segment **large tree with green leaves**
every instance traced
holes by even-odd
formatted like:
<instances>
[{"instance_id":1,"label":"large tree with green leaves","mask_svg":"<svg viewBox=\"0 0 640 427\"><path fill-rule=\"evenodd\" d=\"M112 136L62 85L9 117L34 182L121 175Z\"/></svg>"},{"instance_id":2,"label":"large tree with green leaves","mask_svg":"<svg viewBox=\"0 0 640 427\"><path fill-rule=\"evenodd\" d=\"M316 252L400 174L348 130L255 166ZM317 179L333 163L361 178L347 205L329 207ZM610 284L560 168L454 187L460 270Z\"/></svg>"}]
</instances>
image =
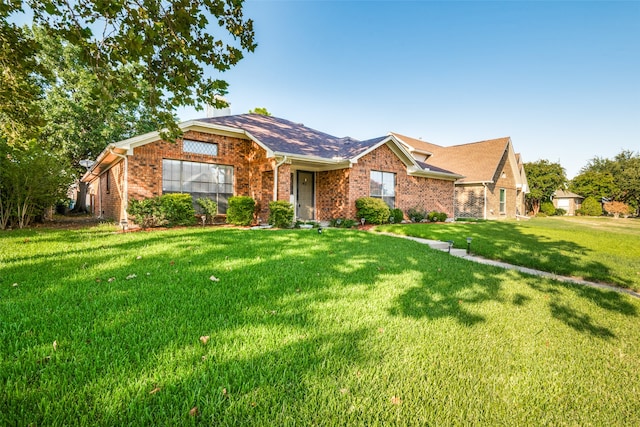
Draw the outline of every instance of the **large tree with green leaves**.
<instances>
[{"instance_id":1,"label":"large tree with green leaves","mask_svg":"<svg viewBox=\"0 0 640 427\"><path fill-rule=\"evenodd\" d=\"M597 157L591 159L588 163L570 183L570 190L586 197L594 197L599 200L605 199L627 203L640 215L640 154L628 150L624 150L612 159Z\"/></svg>"},{"instance_id":2,"label":"large tree with green leaves","mask_svg":"<svg viewBox=\"0 0 640 427\"><path fill-rule=\"evenodd\" d=\"M110 103L144 102L157 128L168 130L167 136L175 136L180 133L174 118L174 110L181 106L202 106L208 104L218 107L224 106L220 96L226 94L228 84L218 76L241 60L245 53L255 50L253 22L243 17L243 0L158 0L88 1L30 0L28 5L33 15L33 21L50 37L64 40L80 49L82 62L89 66L96 77L96 94L104 101ZM32 114L24 110L34 106L32 100L39 97L38 85L30 80L32 76L41 74L35 57L40 47L10 20L23 9L23 0L4 0L0 6L0 47L2 71L10 77L3 77L3 90L0 94L0 116L2 121L30 125ZM25 100L19 99L24 85L30 89ZM18 101L23 112L16 114L12 104ZM140 82L145 82L146 91L140 89Z\"/></svg>"},{"instance_id":3,"label":"large tree with green leaves","mask_svg":"<svg viewBox=\"0 0 640 427\"><path fill-rule=\"evenodd\" d=\"M567 181L565 170L559 163L552 163L547 160L539 160L535 162L524 163L524 168L526 172L529 185L530 191L526 196L528 210L535 215L540 211L541 202L550 201L555 191L565 186Z\"/></svg>"}]
</instances>

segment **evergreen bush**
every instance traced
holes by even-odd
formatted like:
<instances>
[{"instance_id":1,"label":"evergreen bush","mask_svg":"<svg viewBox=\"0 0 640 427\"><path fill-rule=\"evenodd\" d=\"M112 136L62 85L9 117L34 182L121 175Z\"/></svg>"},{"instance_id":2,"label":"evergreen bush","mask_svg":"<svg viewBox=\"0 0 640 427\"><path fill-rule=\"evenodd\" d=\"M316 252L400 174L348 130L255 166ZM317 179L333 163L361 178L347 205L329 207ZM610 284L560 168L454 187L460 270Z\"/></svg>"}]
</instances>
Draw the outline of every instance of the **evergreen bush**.
<instances>
[{"instance_id":1,"label":"evergreen bush","mask_svg":"<svg viewBox=\"0 0 640 427\"><path fill-rule=\"evenodd\" d=\"M254 199L248 196L233 196L228 199L227 218L227 223L243 226L251 225L254 220L254 216L256 208L256 203Z\"/></svg>"},{"instance_id":2,"label":"evergreen bush","mask_svg":"<svg viewBox=\"0 0 640 427\"><path fill-rule=\"evenodd\" d=\"M397 208L393 209L391 209L390 212L389 222L398 224L402 222L404 218L404 214L402 210Z\"/></svg>"},{"instance_id":3,"label":"evergreen bush","mask_svg":"<svg viewBox=\"0 0 640 427\"><path fill-rule=\"evenodd\" d=\"M583 200L583 202L580 209L575 212L579 215L592 216L602 216L602 206L598 200L594 196L590 196Z\"/></svg>"},{"instance_id":4,"label":"evergreen bush","mask_svg":"<svg viewBox=\"0 0 640 427\"><path fill-rule=\"evenodd\" d=\"M212 200L208 198L198 198L196 201L199 206L201 207L203 212L206 217L206 222L212 224L214 218L217 213L217 203Z\"/></svg>"},{"instance_id":5,"label":"evergreen bush","mask_svg":"<svg viewBox=\"0 0 640 427\"><path fill-rule=\"evenodd\" d=\"M407 215L410 220L414 222L421 222L426 216L427 215L425 211L419 208L415 207L416 208L411 208L407 211Z\"/></svg>"},{"instance_id":6,"label":"evergreen bush","mask_svg":"<svg viewBox=\"0 0 640 427\"><path fill-rule=\"evenodd\" d=\"M370 197L364 197L356 200L357 218L365 218L366 223L371 224L382 224L388 221L390 216L390 210L386 203L382 199Z\"/></svg>"},{"instance_id":7,"label":"evergreen bush","mask_svg":"<svg viewBox=\"0 0 640 427\"><path fill-rule=\"evenodd\" d=\"M286 201L280 200L278 201L271 201L269 204L269 224L279 228L290 228L292 225L294 217L294 208L292 204Z\"/></svg>"}]
</instances>

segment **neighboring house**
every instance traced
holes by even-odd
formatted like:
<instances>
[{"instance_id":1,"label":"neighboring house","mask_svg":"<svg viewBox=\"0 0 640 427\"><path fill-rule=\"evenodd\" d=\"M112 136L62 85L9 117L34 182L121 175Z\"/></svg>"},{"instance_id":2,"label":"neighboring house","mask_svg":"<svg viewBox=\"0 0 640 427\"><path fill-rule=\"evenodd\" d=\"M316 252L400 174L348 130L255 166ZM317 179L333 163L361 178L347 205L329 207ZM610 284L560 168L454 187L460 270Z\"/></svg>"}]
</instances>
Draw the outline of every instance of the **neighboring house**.
<instances>
[{"instance_id":1,"label":"neighboring house","mask_svg":"<svg viewBox=\"0 0 640 427\"><path fill-rule=\"evenodd\" d=\"M441 146L398 134L392 133L417 160L424 162L429 167L436 167L452 171L463 176L455 182L455 218L512 219L525 215L525 194L529 192L526 175L520 155L515 153L511 139L508 137L448 147Z\"/></svg>"},{"instance_id":2,"label":"neighboring house","mask_svg":"<svg viewBox=\"0 0 640 427\"><path fill-rule=\"evenodd\" d=\"M228 198L235 195L251 196L259 204L258 221L267 222L269 200L289 200L295 207L295 214L297 219L325 221L336 218L356 218L355 199L367 196L380 197L390 206L406 210L416 207L429 211L436 210L453 216L454 182L463 176L433 165L427 165L413 157L404 145L393 135L363 141L337 137L276 117L253 114L244 114L194 120L181 123L183 138L174 143L163 141L156 131L108 145L81 180L90 184L91 208L95 215L120 221L127 220L127 200L147 198L174 192L191 193L195 199L206 196L217 202L220 214L226 212Z\"/></svg>"},{"instance_id":3,"label":"neighboring house","mask_svg":"<svg viewBox=\"0 0 640 427\"><path fill-rule=\"evenodd\" d=\"M581 208L582 201L584 200L584 197L571 192L560 189L555 192L552 199L553 204L556 209L562 209L566 211L566 215L575 215L576 211Z\"/></svg>"}]
</instances>

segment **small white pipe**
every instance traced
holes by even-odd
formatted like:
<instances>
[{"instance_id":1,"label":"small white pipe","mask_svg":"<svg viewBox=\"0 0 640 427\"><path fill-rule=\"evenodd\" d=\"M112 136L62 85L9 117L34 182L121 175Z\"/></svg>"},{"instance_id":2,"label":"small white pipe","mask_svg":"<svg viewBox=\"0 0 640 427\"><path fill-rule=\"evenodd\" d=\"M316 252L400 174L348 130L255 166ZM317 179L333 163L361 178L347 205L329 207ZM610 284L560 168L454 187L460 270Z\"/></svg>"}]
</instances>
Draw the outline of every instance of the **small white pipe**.
<instances>
[{"instance_id":1,"label":"small white pipe","mask_svg":"<svg viewBox=\"0 0 640 427\"><path fill-rule=\"evenodd\" d=\"M274 185L273 196L273 200L276 201L278 200L278 171L279 167L287 161L287 156L284 156L281 161L276 163L274 169Z\"/></svg>"}]
</instances>

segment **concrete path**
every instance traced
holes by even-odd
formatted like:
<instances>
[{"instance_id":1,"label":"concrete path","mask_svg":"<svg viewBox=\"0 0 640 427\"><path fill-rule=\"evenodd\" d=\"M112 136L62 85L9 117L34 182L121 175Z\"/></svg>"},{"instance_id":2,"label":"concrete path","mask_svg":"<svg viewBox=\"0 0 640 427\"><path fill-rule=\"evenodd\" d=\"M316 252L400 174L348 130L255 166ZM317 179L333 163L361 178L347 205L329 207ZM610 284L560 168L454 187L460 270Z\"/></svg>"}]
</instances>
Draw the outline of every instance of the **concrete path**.
<instances>
[{"instance_id":1,"label":"concrete path","mask_svg":"<svg viewBox=\"0 0 640 427\"><path fill-rule=\"evenodd\" d=\"M471 254L467 254L465 249L459 249L451 248L450 255L465 259L475 262L507 269L516 270L526 274L538 276L564 282L588 286L601 289L623 293L640 298L640 293L627 289L601 283L593 282L571 277L561 276L547 272L510 264L504 262L492 260ZM449 246L448 242L432 240L383 232L377 233L380 234L393 237L397 237L415 241L419 243L427 245L434 249L449 252Z\"/></svg>"}]
</instances>

